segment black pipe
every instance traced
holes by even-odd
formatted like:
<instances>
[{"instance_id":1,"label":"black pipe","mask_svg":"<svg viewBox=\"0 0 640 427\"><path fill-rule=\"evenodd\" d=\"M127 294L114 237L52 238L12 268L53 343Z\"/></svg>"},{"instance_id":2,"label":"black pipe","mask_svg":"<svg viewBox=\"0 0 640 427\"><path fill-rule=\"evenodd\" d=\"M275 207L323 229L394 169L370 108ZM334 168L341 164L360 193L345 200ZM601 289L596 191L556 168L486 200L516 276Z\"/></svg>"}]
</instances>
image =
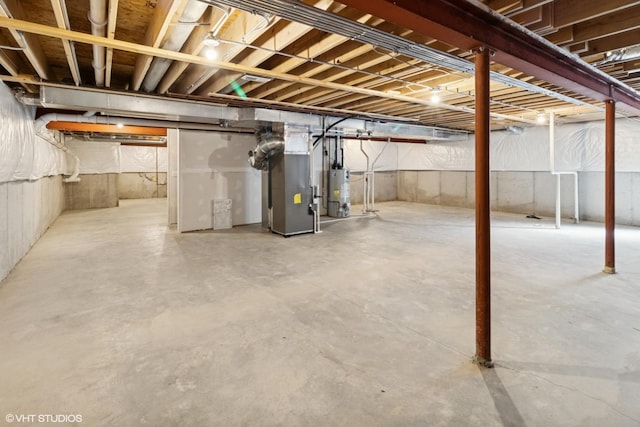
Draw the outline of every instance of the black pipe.
<instances>
[{"instance_id":1,"label":"black pipe","mask_svg":"<svg viewBox=\"0 0 640 427\"><path fill-rule=\"evenodd\" d=\"M316 147L319 140L325 136L328 131L337 125L347 120L353 118L357 118L354 116L347 116L335 122L322 131L324 132L314 140L313 145L314 149Z\"/></svg>"}]
</instances>

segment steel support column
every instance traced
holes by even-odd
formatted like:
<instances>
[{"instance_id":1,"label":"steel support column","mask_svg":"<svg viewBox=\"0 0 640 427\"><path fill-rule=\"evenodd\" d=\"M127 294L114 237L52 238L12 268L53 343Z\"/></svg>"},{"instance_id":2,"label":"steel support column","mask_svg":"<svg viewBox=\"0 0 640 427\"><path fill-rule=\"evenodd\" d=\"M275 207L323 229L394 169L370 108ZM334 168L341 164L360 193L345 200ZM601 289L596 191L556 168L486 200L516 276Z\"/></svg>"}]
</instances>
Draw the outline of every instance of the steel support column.
<instances>
[{"instance_id":1,"label":"steel support column","mask_svg":"<svg viewBox=\"0 0 640 427\"><path fill-rule=\"evenodd\" d=\"M475 110L475 153L476 241L476 353L474 359L475 363L487 367L492 367L491 356L491 330L490 285L491 276L490 261L490 127L490 96L489 77L490 65L488 48L480 48L475 53Z\"/></svg>"},{"instance_id":2,"label":"steel support column","mask_svg":"<svg viewBox=\"0 0 640 427\"><path fill-rule=\"evenodd\" d=\"M615 105L614 101L608 101L605 105L605 113L606 117L605 124L605 202L605 263L604 272L612 274L615 273L615 244L614 240L615 218Z\"/></svg>"}]
</instances>

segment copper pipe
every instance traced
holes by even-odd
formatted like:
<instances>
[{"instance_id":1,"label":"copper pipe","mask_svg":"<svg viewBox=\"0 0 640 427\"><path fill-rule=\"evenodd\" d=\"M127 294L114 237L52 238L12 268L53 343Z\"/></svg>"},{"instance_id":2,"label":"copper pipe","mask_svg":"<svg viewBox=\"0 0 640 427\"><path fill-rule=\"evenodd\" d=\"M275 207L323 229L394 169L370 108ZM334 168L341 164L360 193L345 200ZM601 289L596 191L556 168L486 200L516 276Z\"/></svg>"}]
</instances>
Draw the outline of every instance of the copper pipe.
<instances>
[{"instance_id":1,"label":"copper pipe","mask_svg":"<svg viewBox=\"0 0 640 427\"><path fill-rule=\"evenodd\" d=\"M475 139L476 223L476 354L473 361L482 366L492 367L491 356L491 332L490 287L491 275L490 262L490 122L489 51L485 47L475 51L475 90L476 94L475 103Z\"/></svg>"},{"instance_id":2,"label":"copper pipe","mask_svg":"<svg viewBox=\"0 0 640 427\"><path fill-rule=\"evenodd\" d=\"M615 245L614 240L615 218L615 105L614 101L609 101L605 103L605 169L605 263L604 272L613 274L615 271Z\"/></svg>"}]
</instances>

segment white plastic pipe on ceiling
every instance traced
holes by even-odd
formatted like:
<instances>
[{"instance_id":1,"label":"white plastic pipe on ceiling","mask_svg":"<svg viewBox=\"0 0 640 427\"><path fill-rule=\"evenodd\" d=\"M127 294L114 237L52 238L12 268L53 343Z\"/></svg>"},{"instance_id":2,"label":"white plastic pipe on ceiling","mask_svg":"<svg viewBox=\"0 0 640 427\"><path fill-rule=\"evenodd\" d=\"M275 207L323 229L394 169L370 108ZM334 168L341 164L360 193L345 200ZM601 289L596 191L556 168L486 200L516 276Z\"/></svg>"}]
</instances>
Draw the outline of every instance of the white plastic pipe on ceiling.
<instances>
[{"instance_id":1,"label":"white plastic pipe on ceiling","mask_svg":"<svg viewBox=\"0 0 640 427\"><path fill-rule=\"evenodd\" d=\"M107 0L90 0L90 9L88 18L91 24L92 34L96 36L106 37L107 33ZM94 69L95 80L96 86L104 87L106 64L106 49L102 46L94 44L93 47L93 60L92 64Z\"/></svg>"},{"instance_id":2,"label":"white plastic pipe on ceiling","mask_svg":"<svg viewBox=\"0 0 640 427\"><path fill-rule=\"evenodd\" d=\"M177 22L173 26L173 28L167 39L162 45L162 49L174 51L180 51L188 38L198 24L199 20L207 9L208 5L197 0L189 0ZM142 85L143 90L147 92L151 92L155 90L160 81L171 65L172 61L165 58L155 57L147 73Z\"/></svg>"}]
</instances>

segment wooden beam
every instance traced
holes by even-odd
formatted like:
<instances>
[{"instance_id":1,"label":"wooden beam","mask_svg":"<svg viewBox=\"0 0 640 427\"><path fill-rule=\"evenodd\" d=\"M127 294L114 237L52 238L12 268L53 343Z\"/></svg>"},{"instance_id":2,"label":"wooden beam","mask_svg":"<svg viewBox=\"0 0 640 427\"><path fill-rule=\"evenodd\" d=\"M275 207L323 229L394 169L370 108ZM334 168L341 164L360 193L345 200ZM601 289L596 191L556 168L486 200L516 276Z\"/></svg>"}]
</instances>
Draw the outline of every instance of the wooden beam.
<instances>
[{"instance_id":1,"label":"wooden beam","mask_svg":"<svg viewBox=\"0 0 640 427\"><path fill-rule=\"evenodd\" d=\"M29 93L38 93L38 88L37 86L40 82L34 78L35 77L31 75L17 74L13 75L0 75L0 81L12 82L21 84ZM0 51L0 59L3 57Z\"/></svg>"},{"instance_id":2,"label":"wooden beam","mask_svg":"<svg viewBox=\"0 0 640 427\"><path fill-rule=\"evenodd\" d=\"M216 29L218 25L222 26L226 20L225 15L217 8L209 8L203 18L203 22L211 22L209 26L202 25L195 28L183 46L181 51L188 54L198 55L204 47L203 40L206 34ZM158 94L165 94L175 82L183 73L190 64L182 62L173 62L159 83L155 90ZM228 12L232 15L232 10Z\"/></svg>"},{"instance_id":3,"label":"wooden beam","mask_svg":"<svg viewBox=\"0 0 640 427\"><path fill-rule=\"evenodd\" d=\"M167 132L166 128L135 126L124 125L120 126L116 124L106 124L86 123L62 121L53 121L46 125L47 129L65 131L91 132L117 134L143 135L158 136L166 136Z\"/></svg>"},{"instance_id":4,"label":"wooden beam","mask_svg":"<svg viewBox=\"0 0 640 427\"><path fill-rule=\"evenodd\" d=\"M581 56L589 56L599 54L603 54L610 51L613 51L628 47L637 45L640 40L640 28L622 33L613 36L596 39L588 42L587 49L579 51Z\"/></svg>"},{"instance_id":5,"label":"wooden beam","mask_svg":"<svg viewBox=\"0 0 640 427\"><path fill-rule=\"evenodd\" d=\"M552 4L555 0L521 0L519 6L513 11L506 11L502 13L509 17L514 13L524 12L542 6Z\"/></svg>"},{"instance_id":6,"label":"wooden beam","mask_svg":"<svg viewBox=\"0 0 640 427\"><path fill-rule=\"evenodd\" d=\"M324 61L321 57L325 54L341 45L350 43L350 39L336 34L325 34L322 38L312 45L307 47L303 50L296 53L300 56L305 56L310 59L298 58L290 58L270 69L277 72L289 72L304 64L309 62L314 59ZM372 16L365 15L352 9L349 12L356 11L358 16L353 16L352 19L357 22L364 23ZM247 94L263 84L259 83L250 83L242 86Z\"/></svg>"},{"instance_id":7,"label":"wooden beam","mask_svg":"<svg viewBox=\"0 0 640 427\"><path fill-rule=\"evenodd\" d=\"M523 0L489 0L487 3L488 6L499 13L504 14L515 11L519 11L522 7Z\"/></svg>"},{"instance_id":8,"label":"wooden beam","mask_svg":"<svg viewBox=\"0 0 640 427\"><path fill-rule=\"evenodd\" d=\"M564 45L573 42L575 39L573 32L573 27L569 26L570 27L565 27L556 31L545 36L546 39L553 43L557 45Z\"/></svg>"},{"instance_id":9,"label":"wooden beam","mask_svg":"<svg viewBox=\"0 0 640 427\"><path fill-rule=\"evenodd\" d=\"M427 106L432 106L429 100L402 95L392 94L364 88L293 75L284 73L279 73L268 70L220 61L212 61L202 57L123 41L110 39L89 34L57 28L26 21L0 17L0 27L13 29L41 35L103 46L144 55L155 56L199 65L216 67L239 73L244 73L258 75L274 79L282 80L310 87L323 87L328 89L350 93L357 93ZM473 114L473 110L440 103L439 108L466 112ZM509 119L528 122L527 119L509 117Z\"/></svg>"},{"instance_id":10,"label":"wooden beam","mask_svg":"<svg viewBox=\"0 0 640 427\"><path fill-rule=\"evenodd\" d=\"M51 79L53 75L49 67L47 60L37 39L31 34L27 34L21 35L18 30L9 28L10 33L19 45L26 48L22 51L39 76L43 79ZM0 0L0 18L27 19L21 4L18 0Z\"/></svg>"},{"instance_id":11,"label":"wooden beam","mask_svg":"<svg viewBox=\"0 0 640 427\"><path fill-rule=\"evenodd\" d=\"M221 33L221 38L228 40L241 40L245 43L249 44L261 38L268 31L273 31L278 25L284 23L277 17L272 17L269 25L259 31L250 30L247 32L248 28L258 28L260 22L251 26L247 25L240 27L234 22L235 25L230 26ZM211 92L206 88L199 89L218 73L218 80L232 73L219 73L219 69L211 68L207 70L201 70L200 67L195 67L189 78L184 81L192 81L185 90L179 90L179 92L206 94ZM238 57L246 47L240 45L227 45L224 50L220 50L219 56L223 55L226 60L232 61L238 63ZM333 2L333 0L310 0L307 4L326 10ZM310 28L294 22L286 26L294 31L304 28L304 32L310 30ZM265 52L255 51L250 54L256 58ZM251 20L253 16L244 13L240 15L246 19ZM246 65L259 65L250 60L246 60ZM225 78L226 82L234 81L238 76L236 73L234 79ZM234 34L240 29L241 34ZM262 18L258 14L257 19ZM283 41L282 45L288 44ZM272 48L274 38L272 38ZM269 47L268 43L265 47ZM241 63L245 63L244 59Z\"/></svg>"},{"instance_id":12,"label":"wooden beam","mask_svg":"<svg viewBox=\"0 0 640 427\"><path fill-rule=\"evenodd\" d=\"M272 27L272 36L262 42L258 47L276 51L284 49L309 32L312 28L296 22L290 22L276 32L274 27ZM241 74L227 73L214 80L213 82L200 88L198 93L203 94L207 94L213 92L217 92L225 87L232 82L240 78ZM274 55L271 51L259 49L251 50L251 52L239 62L234 62L250 66L259 66L261 63ZM322 0L315 4L318 9L326 10L333 4L333 0Z\"/></svg>"},{"instance_id":13,"label":"wooden beam","mask_svg":"<svg viewBox=\"0 0 640 427\"><path fill-rule=\"evenodd\" d=\"M552 32L555 30L553 7L553 3L548 3L540 6L540 19L538 22L528 26L528 28L538 34L543 36Z\"/></svg>"},{"instance_id":14,"label":"wooden beam","mask_svg":"<svg viewBox=\"0 0 640 427\"><path fill-rule=\"evenodd\" d=\"M19 73L24 66L23 62L17 52L13 50L0 50L0 64L11 76L0 76L0 80L20 83L27 92L32 93L37 92L37 87L24 80L25 76ZM7 43L3 38L0 38L0 43L4 45ZM29 76L31 80L33 78Z\"/></svg>"},{"instance_id":15,"label":"wooden beam","mask_svg":"<svg viewBox=\"0 0 640 427\"><path fill-rule=\"evenodd\" d=\"M370 51L348 61L340 62L350 69L339 69L335 70L328 66L325 71L314 73L313 78L318 80L330 82L338 82L345 85L351 86L355 85L354 80L363 77L363 75L352 71L351 67L356 66L366 70L379 64L388 62L389 58L380 55L374 51ZM310 89L304 89L297 92L284 91L280 91L274 99L279 101L296 102L304 103L313 99L317 100L318 96L328 92L321 87ZM369 46L362 46L368 50Z\"/></svg>"},{"instance_id":16,"label":"wooden beam","mask_svg":"<svg viewBox=\"0 0 640 427\"><path fill-rule=\"evenodd\" d=\"M640 1L620 0L580 0L579 5L573 0L556 0L554 3L555 27L559 28L585 21L592 20L599 17L634 6L640 5Z\"/></svg>"},{"instance_id":17,"label":"wooden beam","mask_svg":"<svg viewBox=\"0 0 640 427\"><path fill-rule=\"evenodd\" d=\"M61 40L72 77L76 85L80 85L82 81L81 80L80 72L74 46L69 40ZM51 0L51 4L53 9L57 24L59 28L70 29L70 27L65 0Z\"/></svg>"},{"instance_id":18,"label":"wooden beam","mask_svg":"<svg viewBox=\"0 0 640 427\"><path fill-rule=\"evenodd\" d=\"M167 32L172 19L178 10L182 8L186 0L158 0L153 17L147 28L142 44L155 48L159 47ZM132 90L139 90L141 85L154 57L147 55L142 55L137 58L132 75L131 86Z\"/></svg>"},{"instance_id":19,"label":"wooden beam","mask_svg":"<svg viewBox=\"0 0 640 427\"><path fill-rule=\"evenodd\" d=\"M545 40L535 37L524 29L520 28L488 11L483 5L465 0L432 0L421 2L410 0L341 0L341 2L362 11L437 39L456 47L469 50L485 45L496 51L493 61L513 68L548 82L603 102L614 97L619 106L636 114L640 114L640 95L610 76L603 75L593 67L570 55L565 55L554 46ZM571 1L574 12L580 10L575 8L575 2ZM611 2L596 1L607 6ZM620 0L610 0L615 3Z\"/></svg>"},{"instance_id":20,"label":"wooden beam","mask_svg":"<svg viewBox=\"0 0 640 427\"><path fill-rule=\"evenodd\" d=\"M372 47L355 42L349 41L331 50L320 57L321 60L346 62L360 55L362 55L370 51ZM249 93L254 97L264 98L283 91L289 86L289 83L280 81L273 81L256 88ZM329 65L311 62L307 62L294 69L296 74L305 77L312 77L332 67Z\"/></svg>"},{"instance_id":21,"label":"wooden beam","mask_svg":"<svg viewBox=\"0 0 640 427\"><path fill-rule=\"evenodd\" d=\"M542 10L541 6L536 8L510 15L510 19L519 24L525 26L530 26L528 25L539 23L542 19Z\"/></svg>"},{"instance_id":22,"label":"wooden beam","mask_svg":"<svg viewBox=\"0 0 640 427\"><path fill-rule=\"evenodd\" d=\"M14 51L10 50L4 51L6 50L0 50L0 65L8 71L12 76L16 76L20 73L20 69L18 65L19 61L18 54Z\"/></svg>"},{"instance_id":23,"label":"wooden beam","mask_svg":"<svg viewBox=\"0 0 640 427\"><path fill-rule=\"evenodd\" d=\"M265 23L263 16L256 14L248 14L243 12L237 11L231 20L229 25L224 28L219 34L221 39L232 40L241 40L244 38L246 43L252 43L258 38L260 34L252 29L258 28ZM190 67L184 71L174 85L174 91L180 93L192 93L208 80L211 76L217 72L219 67L215 68L215 63L210 61L207 65ZM217 49L218 57L226 60L230 60L243 50L243 46L228 44L221 44ZM281 20L277 17L272 19L269 25L262 29L263 32Z\"/></svg>"},{"instance_id":24,"label":"wooden beam","mask_svg":"<svg viewBox=\"0 0 640 427\"><path fill-rule=\"evenodd\" d=\"M573 26L574 41L578 42L582 41L586 41L622 33L631 30L640 28L640 5L632 7L610 14L574 25Z\"/></svg>"}]
</instances>

